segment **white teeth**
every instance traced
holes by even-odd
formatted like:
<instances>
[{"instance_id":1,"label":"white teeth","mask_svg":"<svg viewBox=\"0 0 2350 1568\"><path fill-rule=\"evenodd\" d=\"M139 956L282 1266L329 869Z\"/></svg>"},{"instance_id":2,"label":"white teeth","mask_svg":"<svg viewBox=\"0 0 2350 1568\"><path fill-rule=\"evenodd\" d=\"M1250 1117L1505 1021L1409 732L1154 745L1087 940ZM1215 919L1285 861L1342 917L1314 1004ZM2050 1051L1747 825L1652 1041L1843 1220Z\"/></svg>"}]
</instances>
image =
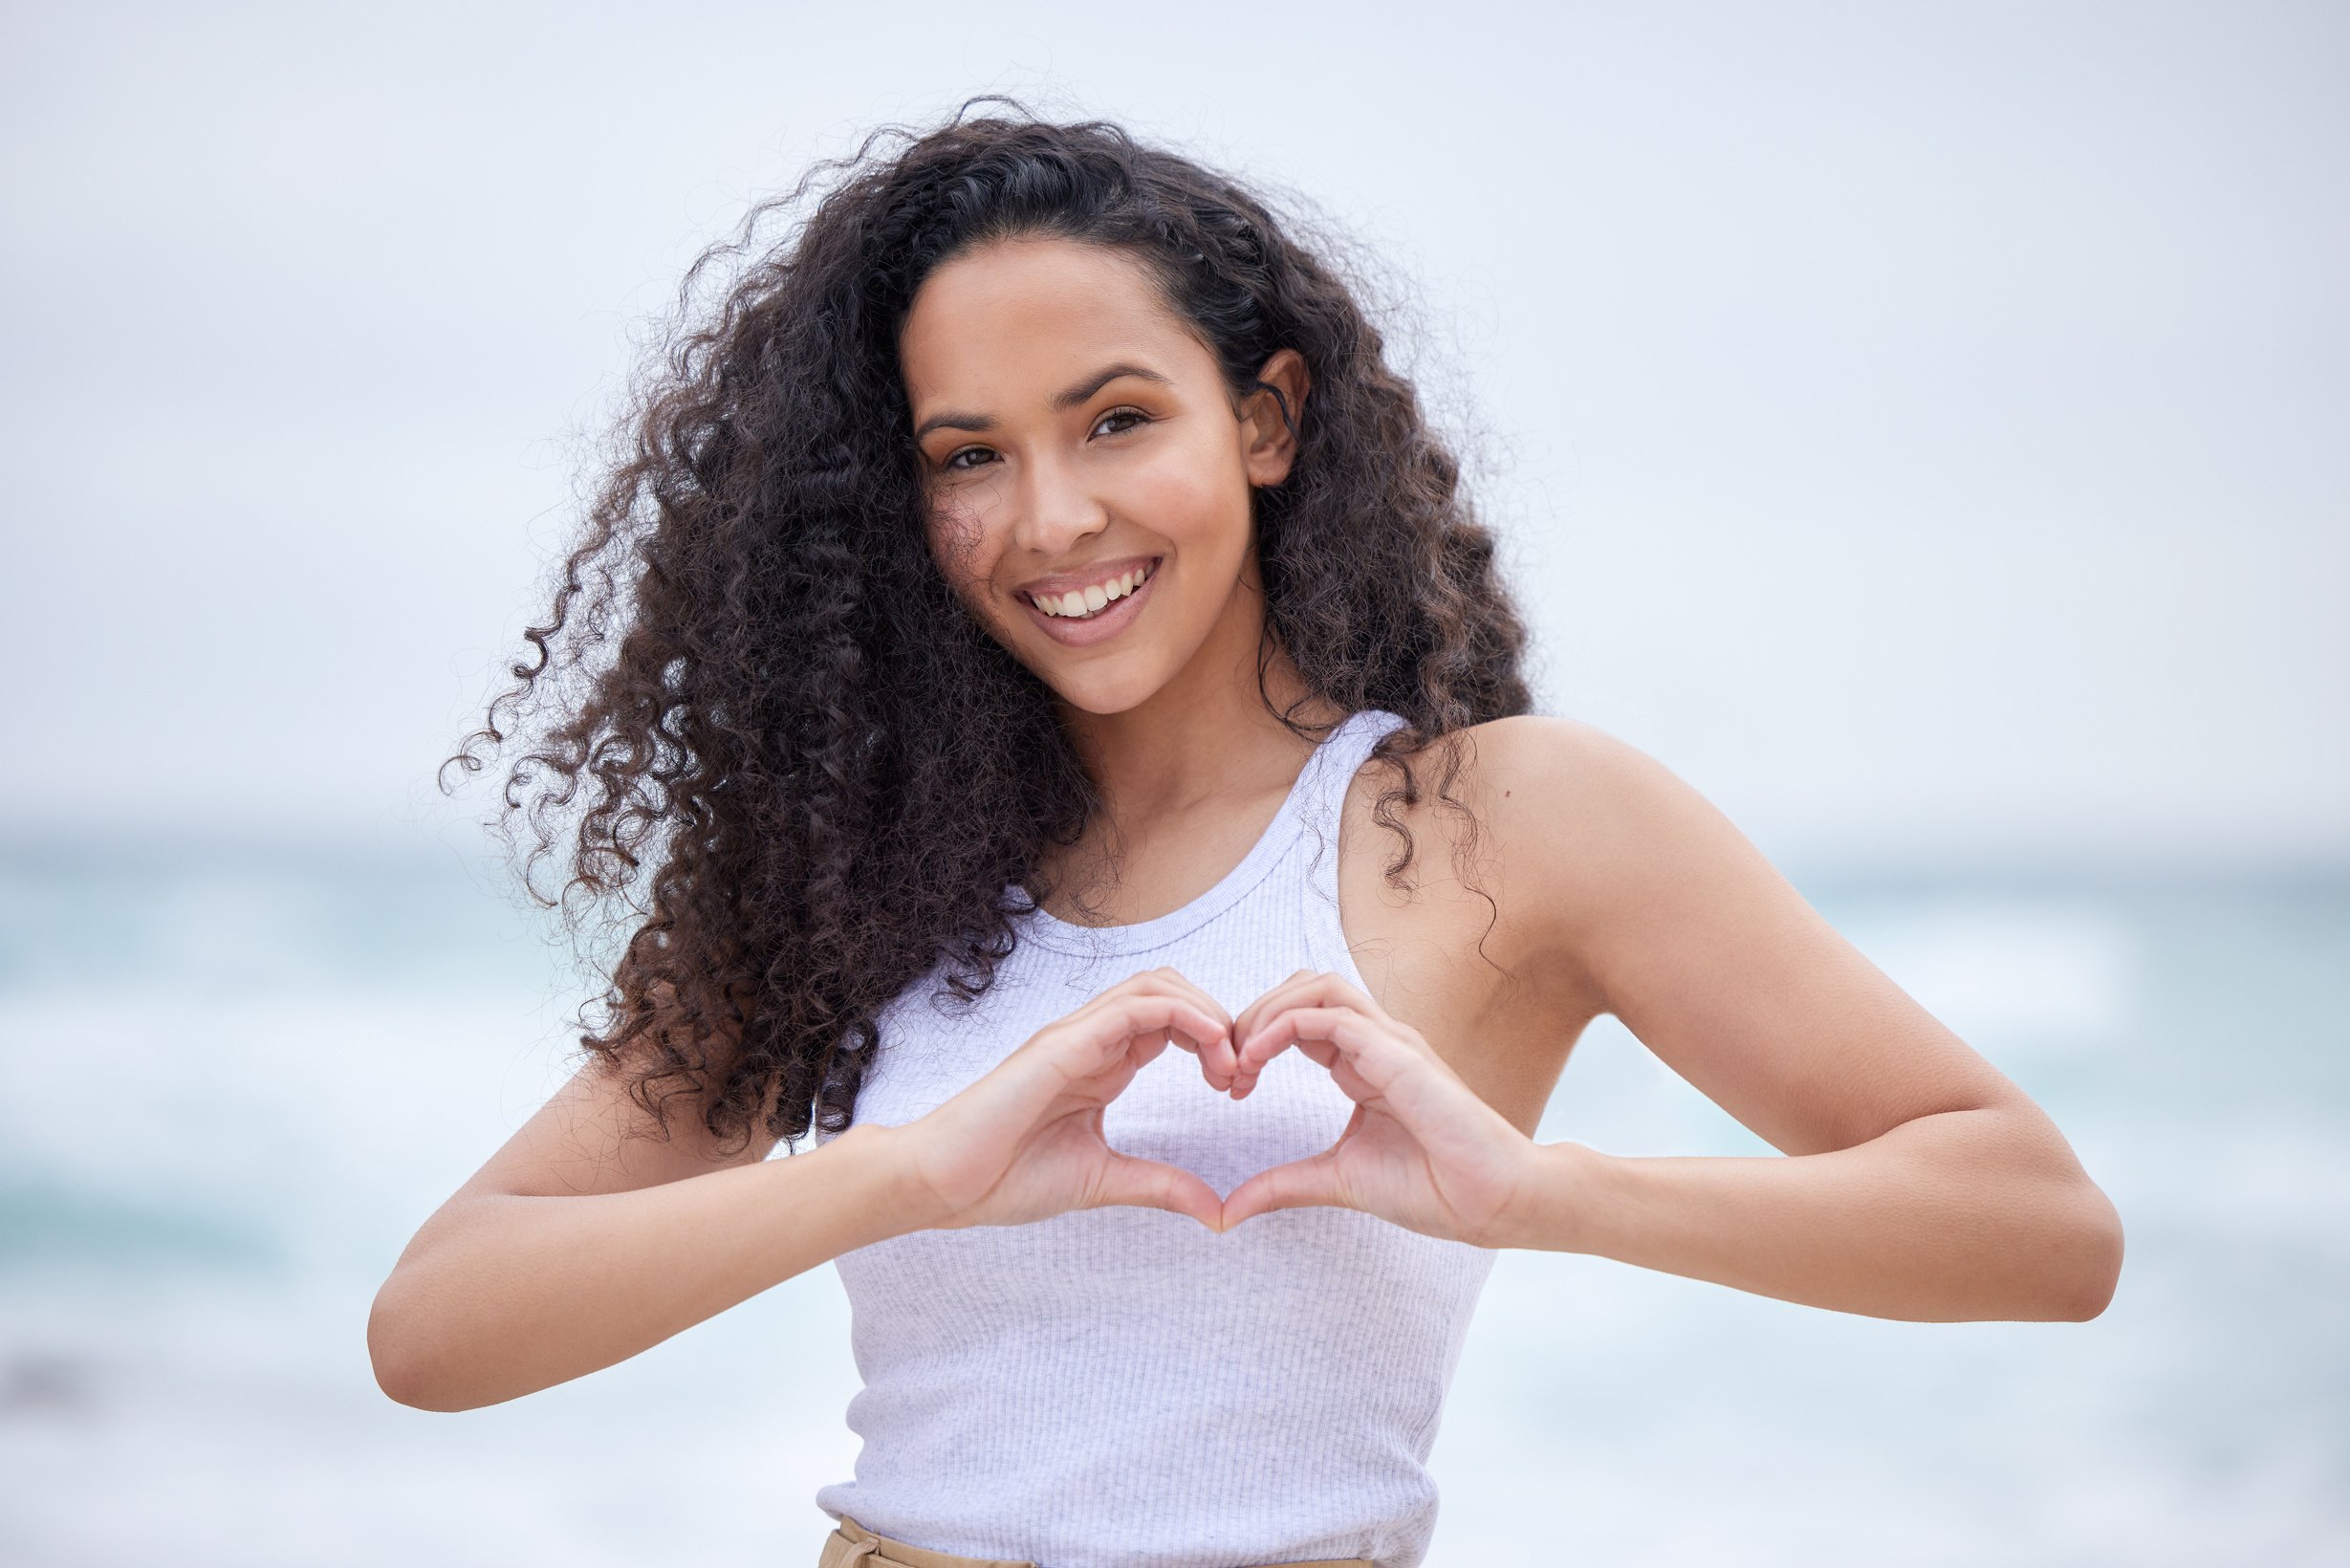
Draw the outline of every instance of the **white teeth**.
<instances>
[{"instance_id":1,"label":"white teeth","mask_svg":"<svg viewBox=\"0 0 2350 1568\"><path fill-rule=\"evenodd\" d=\"M1120 577L1057 597L1032 598L1039 609L1055 616L1077 618L1098 612L1110 602L1133 592L1148 575L1149 567L1133 570Z\"/></svg>"}]
</instances>

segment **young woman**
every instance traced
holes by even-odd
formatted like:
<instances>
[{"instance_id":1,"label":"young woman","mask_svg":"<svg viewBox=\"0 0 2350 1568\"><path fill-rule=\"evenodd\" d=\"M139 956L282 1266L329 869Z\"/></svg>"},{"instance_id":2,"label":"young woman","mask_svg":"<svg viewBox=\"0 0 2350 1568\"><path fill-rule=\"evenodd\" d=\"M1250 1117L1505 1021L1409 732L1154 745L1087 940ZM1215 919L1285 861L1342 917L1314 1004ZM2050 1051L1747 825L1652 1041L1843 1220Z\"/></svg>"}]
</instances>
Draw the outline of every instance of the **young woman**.
<instances>
[{"instance_id":1,"label":"young woman","mask_svg":"<svg viewBox=\"0 0 2350 1568\"><path fill-rule=\"evenodd\" d=\"M813 1266L835 1261L855 1313L857 1476L820 1489L809 1559L1082 1568L1419 1562L1438 1507L1425 1466L1466 1326L1497 1248L1569 1249L1837 1311L1909 1319L2088 1319L2109 1300L2122 1253L2118 1216L2044 1113L1832 930L1730 822L1658 762L1583 723L1530 713L1522 628L1447 454L1339 274L1241 186L1108 126L959 116L941 130L867 144L777 204L803 220L674 345L525 665L461 759L556 662L615 643L508 783L546 771L531 864L555 841L543 814L587 789L570 885L603 895L648 882L580 1072L422 1228L377 1297L368 1339L381 1386L404 1405L454 1411L514 1398L614 1363ZM1532 1137L1575 1040L1603 1012L1789 1158L1623 1158Z\"/></svg>"}]
</instances>

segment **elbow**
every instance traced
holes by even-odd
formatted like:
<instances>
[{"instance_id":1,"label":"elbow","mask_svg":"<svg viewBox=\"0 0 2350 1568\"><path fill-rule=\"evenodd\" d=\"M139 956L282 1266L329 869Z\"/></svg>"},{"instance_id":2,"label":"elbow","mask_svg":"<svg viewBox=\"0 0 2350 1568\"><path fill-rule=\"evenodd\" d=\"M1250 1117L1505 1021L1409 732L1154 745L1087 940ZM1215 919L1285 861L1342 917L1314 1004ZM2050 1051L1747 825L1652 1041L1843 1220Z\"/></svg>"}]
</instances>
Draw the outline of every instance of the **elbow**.
<instances>
[{"instance_id":1,"label":"elbow","mask_svg":"<svg viewBox=\"0 0 2350 1568\"><path fill-rule=\"evenodd\" d=\"M2082 1214L2078 1241L2070 1251L2073 1267L2070 1272L2071 1289L2060 1318L2069 1321L2088 1321L2100 1316L2109 1306L2117 1290L2124 1254L2123 1226L2118 1211L2108 1196L2093 1183L2085 1183L2080 1204Z\"/></svg>"},{"instance_id":2,"label":"elbow","mask_svg":"<svg viewBox=\"0 0 2350 1568\"><path fill-rule=\"evenodd\" d=\"M431 1373L434 1358L428 1354L429 1338L417 1330L414 1311L402 1309L398 1274L377 1293L367 1321L366 1339L372 1371L381 1392L396 1403L415 1409L450 1413L473 1407L468 1402L449 1398L447 1389L436 1387Z\"/></svg>"},{"instance_id":3,"label":"elbow","mask_svg":"<svg viewBox=\"0 0 2350 1568\"><path fill-rule=\"evenodd\" d=\"M381 1392L396 1403L417 1408L430 1408L430 1403L424 1396L416 1367L416 1358L407 1345L411 1338L390 1301L393 1282L388 1282L377 1293L367 1320L366 1342L373 1374Z\"/></svg>"}]
</instances>

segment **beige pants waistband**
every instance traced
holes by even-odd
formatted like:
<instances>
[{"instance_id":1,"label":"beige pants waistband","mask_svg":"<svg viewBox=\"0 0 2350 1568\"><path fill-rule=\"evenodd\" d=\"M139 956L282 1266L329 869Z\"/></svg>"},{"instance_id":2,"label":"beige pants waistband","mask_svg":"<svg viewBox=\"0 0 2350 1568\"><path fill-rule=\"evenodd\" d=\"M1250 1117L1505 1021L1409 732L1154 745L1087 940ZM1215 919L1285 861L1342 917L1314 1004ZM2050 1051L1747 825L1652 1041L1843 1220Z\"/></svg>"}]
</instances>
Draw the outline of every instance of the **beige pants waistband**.
<instances>
[{"instance_id":1,"label":"beige pants waistband","mask_svg":"<svg viewBox=\"0 0 2350 1568\"><path fill-rule=\"evenodd\" d=\"M881 1536L859 1525L851 1516L843 1515L839 1525L824 1539L817 1568L1037 1568L1034 1560L984 1558L925 1549ZM1369 1558L1346 1558L1262 1565L1258 1568L1374 1568Z\"/></svg>"}]
</instances>

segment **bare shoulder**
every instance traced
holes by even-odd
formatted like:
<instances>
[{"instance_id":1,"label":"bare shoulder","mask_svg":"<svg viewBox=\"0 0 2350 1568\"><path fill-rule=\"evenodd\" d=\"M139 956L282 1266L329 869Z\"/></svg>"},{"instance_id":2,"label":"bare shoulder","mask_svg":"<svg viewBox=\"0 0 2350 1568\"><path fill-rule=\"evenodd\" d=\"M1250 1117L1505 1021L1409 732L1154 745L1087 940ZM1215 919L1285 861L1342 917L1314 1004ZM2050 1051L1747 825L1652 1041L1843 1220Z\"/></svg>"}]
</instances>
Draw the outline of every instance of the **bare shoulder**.
<instances>
[{"instance_id":1,"label":"bare shoulder","mask_svg":"<svg viewBox=\"0 0 2350 1568\"><path fill-rule=\"evenodd\" d=\"M1489 869L1515 948L1533 966L1587 996L1594 1007L1631 1021L1648 999L1642 993L1662 977L1651 962L1661 949L1686 946L1702 931L1781 937L1810 913L1784 877L1725 814L1656 756L1597 726L1568 717L1526 713L1469 727L1469 782L1485 840L1478 862Z\"/></svg>"},{"instance_id":2,"label":"bare shoulder","mask_svg":"<svg viewBox=\"0 0 2350 1568\"><path fill-rule=\"evenodd\" d=\"M1579 938L1622 916L1637 885L1667 880L1745 841L1725 817L1658 759L1593 724L1561 716L1525 714L1490 721L1467 729L1469 788L1487 840L1481 854L1509 893L1509 917L1528 947L1556 957L1589 958Z\"/></svg>"},{"instance_id":3,"label":"bare shoulder","mask_svg":"<svg viewBox=\"0 0 2350 1568\"><path fill-rule=\"evenodd\" d=\"M1350 793L1347 813L1377 866L1357 873L1366 892L1348 905L1375 934L1405 933L1456 949L1466 942L1512 977L1536 980L1553 1013L1587 1016L1600 1008L1574 936L1606 921L1607 866L1653 853L1654 796L1677 785L1658 763L1595 726L1566 718L1518 714L1452 730L1412 763L1413 786L1406 800L1397 795L1402 775L1391 768L1365 768ZM1408 894L1385 878L1403 845L1376 830L1377 822L1389 822L1409 834ZM1461 762L1457 773L1446 777L1447 746Z\"/></svg>"},{"instance_id":4,"label":"bare shoulder","mask_svg":"<svg viewBox=\"0 0 2350 1568\"><path fill-rule=\"evenodd\" d=\"M1529 793L1542 801L1556 802L1563 796L1602 793L1654 780L1664 767L1644 752L1590 723L1561 716L1522 713L1471 726L1462 732L1472 741L1471 762L1481 783L1496 796L1522 807Z\"/></svg>"},{"instance_id":5,"label":"bare shoulder","mask_svg":"<svg viewBox=\"0 0 2350 1568\"><path fill-rule=\"evenodd\" d=\"M1474 740L1479 773L1513 791L1520 782L1537 782L1544 791L1619 787L1665 772L1662 764L1639 749L1588 722L1562 716L1522 713L1469 727L1464 732Z\"/></svg>"}]
</instances>

